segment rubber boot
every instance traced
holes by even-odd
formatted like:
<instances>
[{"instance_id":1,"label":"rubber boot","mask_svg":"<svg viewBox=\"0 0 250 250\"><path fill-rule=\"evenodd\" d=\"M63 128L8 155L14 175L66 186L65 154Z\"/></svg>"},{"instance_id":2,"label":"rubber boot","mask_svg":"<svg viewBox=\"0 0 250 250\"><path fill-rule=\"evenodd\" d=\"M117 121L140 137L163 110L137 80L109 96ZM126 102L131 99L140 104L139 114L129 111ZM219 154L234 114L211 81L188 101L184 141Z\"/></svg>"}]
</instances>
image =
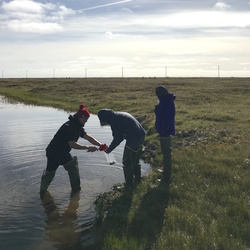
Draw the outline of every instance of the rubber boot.
<instances>
[{"instance_id":1,"label":"rubber boot","mask_svg":"<svg viewBox=\"0 0 250 250\"><path fill-rule=\"evenodd\" d=\"M80 186L80 178L78 164L77 157L74 157L71 161L64 165L65 170L69 172L68 173L72 190L72 192L76 192L80 191L81 187Z\"/></svg>"},{"instance_id":2,"label":"rubber boot","mask_svg":"<svg viewBox=\"0 0 250 250\"><path fill-rule=\"evenodd\" d=\"M55 172L57 171L49 172L46 170L45 169L41 178L40 189L40 195L41 197L44 196L47 190L55 175Z\"/></svg>"},{"instance_id":3,"label":"rubber boot","mask_svg":"<svg viewBox=\"0 0 250 250\"><path fill-rule=\"evenodd\" d=\"M171 177L171 169L169 166L168 168L164 168L162 179L161 181L165 183L170 184L172 182Z\"/></svg>"},{"instance_id":4,"label":"rubber boot","mask_svg":"<svg viewBox=\"0 0 250 250\"><path fill-rule=\"evenodd\" d=\"M125 181L125 187L132 187L133 181L133 172L132 168L129 168L125 166L124 165L123 169Z\"/></svg>"},{"instance_id":5,"label":"rubber boot","mask_svg":"<svg viewBox=\"0 0 250 250\"><path fill-rule=\"evenodd\" d=\"M141 182L141 164L139 163L135 166L134 167L134 174L136 182L139 183Z\"/></svg>"},{"instance_id":6,"label":"rubber boot","mask_svg":"<svg viewBox=\"0 0 250 250\"><path fill-rule=\"evenodd\" d=\"M137 183L140 183L141 181L141 168L140 159L142 155L142 147L140 147L137 151L133 151L132 157L134 173L135 179Z\"/></svg>"},{"instance_id":7,"label":"rubber boot","mask_svg":"<svg viewBox=\"0 0 250 250\"><path fill-rule=\"evenodd\" d=\"M172 161L172 146L171 137L167 137L165 138L161 138L160 140L161 144L161 148L163 155L164 168L163 171L162 182L164 182L169 184L171 183L171 179Z\"/></svg>"}]
</instances>

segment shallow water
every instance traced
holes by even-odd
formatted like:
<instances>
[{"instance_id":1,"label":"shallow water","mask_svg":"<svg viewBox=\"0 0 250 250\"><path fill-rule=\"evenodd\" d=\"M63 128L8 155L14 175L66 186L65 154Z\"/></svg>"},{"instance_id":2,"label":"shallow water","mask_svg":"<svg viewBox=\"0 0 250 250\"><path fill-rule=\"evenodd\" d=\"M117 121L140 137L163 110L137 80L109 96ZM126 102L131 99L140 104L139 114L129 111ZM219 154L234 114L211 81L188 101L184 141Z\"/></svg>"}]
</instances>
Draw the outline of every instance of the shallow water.
<instances>
[{"instance_id":1,"label":"shallow water","mask_svg":"<svg viewBox=\"0 0 250 250\"><path fill-rule=\"evenodd\" d=\"M117 161L116 165L109 165L103 152L89 153L85 151L71 150L72 155L77 155L80 170L81 184L82 190L78 196L70 197L70 186L68 174L63 167L59 167L55 177L49 188L49 193L42 202L39 195L40 178L46 166L45 148L61 125L67 120L69 113L51 108L24 105L19 103L10 103L0 96L0 195L0 249L19 249L77 249L78 247L91 245L94 240L91 231L95 217L95 207L93 203L99 194L109 190L113 185L124 181L121 161L124 147L124 142L113 151ZM112 139L110 127L101 127L97 116L92 114L84 129L100 141L109 145ZM142 176L150 170L150 166L142 162ZM79 143L87 144L86 140L80 138Z\"/></svg>"}]
</instances>

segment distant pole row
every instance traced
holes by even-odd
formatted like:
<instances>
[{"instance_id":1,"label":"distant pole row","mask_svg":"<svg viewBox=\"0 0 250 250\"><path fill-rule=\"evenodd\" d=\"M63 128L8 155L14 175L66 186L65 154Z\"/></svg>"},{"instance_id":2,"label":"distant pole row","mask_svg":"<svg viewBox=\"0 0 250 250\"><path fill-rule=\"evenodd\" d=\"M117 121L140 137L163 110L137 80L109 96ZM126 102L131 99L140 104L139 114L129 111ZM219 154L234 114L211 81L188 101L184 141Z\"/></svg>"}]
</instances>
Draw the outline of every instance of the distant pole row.
<instances>
[{"instance_id":1,"label":"distant pole row","mask_svg":"<svg viewBox=\"0 0 250 250\"><path fill-rule=\"evenodd\" d=\"M169 67L165 66L165 78L169 77L168 76L168 68ZM121 76L123 79L124 75L124 67L122 67L121 70ZM220 76L220 66L219 64L217 69L218 73L218 79ZM53 78L57 77L56 76L56 71L57 70L53 69L53 73L51 74L53 74ZM85 78L87 78L87 68L85 68ZM2 78L4 78L4 70L2 70ZM28 70L26 70L26 78L28 78Z\"/></svg>"},{"instance_id":2,"label":"distant pole row","mask_svg":"<svg viewBox=\"0 0 250 250\"><path fill-rule=\"evenodd\" d=\"M87 78L88 74L88 70L89 69L85 68L85 78ZM52 74L54 79L56 76L56 71L57 70L53 69L53 73ZM167 67L165 67L165 77L167 77ZM26 69L25 73L26 71L26 78L28 78L28 70ZM123 75L124 69L122 66L122 77L123 79ZM2 78L4 78L4 72L2 69Z\"/></svg>"}]
</instances>

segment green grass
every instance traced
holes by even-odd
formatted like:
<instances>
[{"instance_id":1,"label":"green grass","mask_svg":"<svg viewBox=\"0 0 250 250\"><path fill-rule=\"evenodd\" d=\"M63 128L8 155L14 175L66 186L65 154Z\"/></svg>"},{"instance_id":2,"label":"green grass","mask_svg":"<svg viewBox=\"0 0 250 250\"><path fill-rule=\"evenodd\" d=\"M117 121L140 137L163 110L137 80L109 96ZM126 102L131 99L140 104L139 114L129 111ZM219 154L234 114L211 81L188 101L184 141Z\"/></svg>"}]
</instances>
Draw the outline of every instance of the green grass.
<instances>
[{"instance_id":1,"label":"green grass","mask_svg":"<svg viewBox=\"0 0 250 250\"><path fill-rule=\"evenodd\" d=\"M140 120L147 131L144 159L152 165L152 171L132 192L122 192L115 186L110 192L100 195L96 202L98 215L96 223L96 244L95 249L188 249L192 250L206 249L233 250L250 248L250 143L250 82L248 78L161 78L157 79L125 78L89 78L85 79L0 79L0 94L10 98L32 104L51 106L74 112L82 101L92 113L97 113L102 108L108 108L130 112ZM159 140L154 128L154 106L157 101L154 90L158 84L164 84L170 91L176 93L176 126L177 134L173 139L173 181L169 188L157 181L161 174L156 170L162 167L162 158Z\"/></svg>"}]
</instances>

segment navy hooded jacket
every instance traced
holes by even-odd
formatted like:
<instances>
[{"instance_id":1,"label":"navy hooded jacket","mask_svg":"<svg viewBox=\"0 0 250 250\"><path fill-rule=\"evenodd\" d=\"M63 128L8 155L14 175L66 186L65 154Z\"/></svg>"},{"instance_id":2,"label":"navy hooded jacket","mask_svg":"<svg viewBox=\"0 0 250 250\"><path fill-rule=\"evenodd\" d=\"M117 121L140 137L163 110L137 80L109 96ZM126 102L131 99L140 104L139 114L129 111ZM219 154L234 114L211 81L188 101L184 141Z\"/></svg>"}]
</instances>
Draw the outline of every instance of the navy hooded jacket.
<instances>
[{"instance_id":1,"label":"navy hooded jacket","mask_svg":"<svg viewBox=\"0 0 250 250\"><path fill-rule=\"evenodd\" d=\"M166 137L171 135L175 135L175 106L174 101L176 97L175 95L171 93L166 93L168 94L159 97L159 103L155 108L156 119L155 124L156 130L159 134L162 137Z\"/></svg>"},{"instance_id":2,"label":"navy hooded jacket","mask_svg":"<svg viewBox=\"0 0 250 250\"><path fill-rule=\"evenodd\" d=\"M106 151L108 153L109 153L114 149L125 139L126 139L126 145L133 150L138 150L139 147L143 144L145 137L145 131L142 126L131 114L124 112L118 112L108 109L103 109L99 111L98 116L101 123L105 123L109 125L110 125L112 131L113 139L113 140L110 145Z\"/></svg>"}]
</instances>

